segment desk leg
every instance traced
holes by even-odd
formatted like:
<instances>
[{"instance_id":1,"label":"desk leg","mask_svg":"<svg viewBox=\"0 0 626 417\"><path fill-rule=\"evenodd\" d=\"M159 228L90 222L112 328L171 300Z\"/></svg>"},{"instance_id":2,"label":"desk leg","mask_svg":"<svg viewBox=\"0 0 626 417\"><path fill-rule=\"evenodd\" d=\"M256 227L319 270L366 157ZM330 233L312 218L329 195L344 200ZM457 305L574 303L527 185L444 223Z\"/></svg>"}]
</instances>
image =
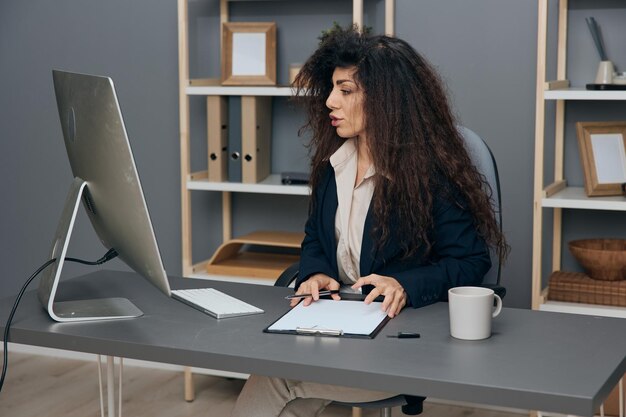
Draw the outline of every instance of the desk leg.
<instances>
[{"instance_id":1,"label":"desk leg","mask_svg":"<svg viewBox=\"0 0 626 417\"><path fill-rule=\"evenodd\" d=\"M624 414L626 414L626 406L624 403L624 378L623 378L619 380L619 417L624 417Z\"/></svg>"},{"instance_id":2,"label":"desk leg","mask_svg":"<svg viewBox=\"0 0 626 417\"><path fill-rule=\"evenodd\" d=\"M185 401L190 402L194 401L195 397L193 378L193 374L191 368L192 367L184 367L184 397Z\"/></svg>"},{"instance_id":3,"label":"desk leg","mask_svg":"<svg viewBox=\"0 0 626 417\"><path fill-rule=\"evenodd\" d=\"M106 370L107 405L107 417L117 417L122 417L122 388L123 366L123 358L119 358L118 383L118 391L119 397L118 401L117 416L116 416L115 397L115 357L109 356L105 356L107 365ZM105 417L103 395L102 372L102 362L101 355L98 355L97 361L98 363L99 390L100 390L100 405L101 417Z\"/></svg>"},{"instance_id":4,"label":"desk leg","mask_svg":"<svg viewBox=\"0 0 626 417\"><path fill-rule=\"evenodd\" d=\"M362 417L362 409L358 407L352 407L352 417Z\"/></svg>"},{"instance_id":5,"label":"desk leg","mask_svg":"<svg viewBox=\"0 0 626 417\"><path fill-rule=\"evenodd\" d=\"M618 417L626 417L626 409L624 387L624 378L620 378L618 385ZM543 413L539 411L530 411L530 417L545 417ZM599 417L605 417L604 403L601 403L599 410Z\"/></svg>"},{"instance_id":6,"label":"desk leg","mask_svg":"<svg viewBox=\"0 0 626 417\"><path fill-rule=\"evenodd\" d=\"M114 398L115 392L114 381L114 357L110 356L106 356L107 364L107 405L108 417L115 417L115 405Z\"/></svg>"}]
</instances>

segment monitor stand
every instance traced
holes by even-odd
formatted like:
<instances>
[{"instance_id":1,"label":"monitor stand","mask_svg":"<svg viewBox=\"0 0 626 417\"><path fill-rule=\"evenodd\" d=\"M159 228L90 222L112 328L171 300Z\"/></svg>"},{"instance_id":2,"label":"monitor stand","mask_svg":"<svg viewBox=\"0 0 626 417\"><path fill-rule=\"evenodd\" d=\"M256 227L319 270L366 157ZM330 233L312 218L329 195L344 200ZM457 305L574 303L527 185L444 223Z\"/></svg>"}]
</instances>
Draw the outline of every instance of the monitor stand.
<instances>
[{"instance_id":1,"label":"monitor stand","mask_svg":"<svg viewBox=\"0 0 626 417\"><path fill-rule=\"evenodd\" d=\"M123 298L106 298L58 302L54 301L67 251L81 200L86 190L87 183L76 176L70 188L54 239L51 257L57 259L49 269L45 271L38 288L38 295L40 300L52 319L59 322L72 322L94 320L104 320L139 317L144 313L128 300Z\"/></svg>"}]
</instances>

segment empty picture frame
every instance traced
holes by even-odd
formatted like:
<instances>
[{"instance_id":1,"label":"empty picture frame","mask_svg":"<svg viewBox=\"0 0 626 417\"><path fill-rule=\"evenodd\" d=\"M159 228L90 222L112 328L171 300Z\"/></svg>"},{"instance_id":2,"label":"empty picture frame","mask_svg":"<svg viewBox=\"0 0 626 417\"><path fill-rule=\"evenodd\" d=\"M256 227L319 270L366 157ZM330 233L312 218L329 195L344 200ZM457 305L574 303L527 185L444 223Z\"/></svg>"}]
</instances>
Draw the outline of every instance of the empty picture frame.
<instances>
[{"instance_id":1,"label":"empty picture frame","mask_svg":"<svg viewBox=\"0 0 626 417\"><path fill-rule=\"evenodd\" d=\"M221 62L222 66L222 85L276 85L276 24L272 22L226 22L222 26L223 42Z\"/></svg>"},{"instance_id":2,"label":"empty picture frame","mask_svg":"<svg viewBox=\"0 0 626 417\"><path fill-rule=\"evenodd\" d=\"M626 122L578 122L576 125L580 155L584 173L585 191L588 196L600 196L623 195L622 184L626 183Z\"/></svg>"}]
</instances>

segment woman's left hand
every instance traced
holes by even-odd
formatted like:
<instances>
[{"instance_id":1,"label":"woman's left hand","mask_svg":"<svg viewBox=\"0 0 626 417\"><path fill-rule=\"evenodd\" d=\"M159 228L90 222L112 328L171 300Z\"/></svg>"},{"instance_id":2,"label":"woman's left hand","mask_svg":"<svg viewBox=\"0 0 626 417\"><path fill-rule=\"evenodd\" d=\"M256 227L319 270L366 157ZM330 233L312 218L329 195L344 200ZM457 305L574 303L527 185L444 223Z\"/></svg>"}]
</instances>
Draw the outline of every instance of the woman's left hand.
<instances>
[{"instance_id":1,"label":"woman's left hand","mask_svg":"<svg viewBox=\"0 0 626 417\"><path fill-rule=\"evenodd\" d=\"M384 300L382 304L382 309L391 318L398 315L407 302L407 296L403 288L397 280L391 277L375 274L371 274L367 276L359 278L352 286L353 289L358 289L365 285L372 285L375 287L367 296L364 301L367 304L371 303L374 299L380 295L384 296Z\"/></svg>"}]
</instances>

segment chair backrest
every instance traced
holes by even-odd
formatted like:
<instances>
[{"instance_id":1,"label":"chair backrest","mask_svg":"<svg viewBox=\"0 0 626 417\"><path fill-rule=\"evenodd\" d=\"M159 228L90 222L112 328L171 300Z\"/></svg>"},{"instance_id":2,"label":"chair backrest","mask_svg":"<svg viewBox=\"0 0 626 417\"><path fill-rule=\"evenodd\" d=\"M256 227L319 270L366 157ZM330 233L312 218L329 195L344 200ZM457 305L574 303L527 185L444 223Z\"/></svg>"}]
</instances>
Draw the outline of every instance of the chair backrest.
<instances>
[{"instance_id":1,"label":"chair backrest","mask_svg":"<svg viewBox=\"0 0 626 417\"><path fill-rule=\"evenodd\" d=\"M493 206L496 214L496 219L501 231L502 229L501 202L501 196L499 178L496 161L490 149L480 136L471 130L459 125L458 129L465 141L466 148L474 164L480 173L484 176L487 183L491 188L490 192ZM491 256L492 266L486 275L483 281L484 284L498 285L500 283L501 271L501 261L495 250L491 249Z\"/></svg>"}]
</instances>

